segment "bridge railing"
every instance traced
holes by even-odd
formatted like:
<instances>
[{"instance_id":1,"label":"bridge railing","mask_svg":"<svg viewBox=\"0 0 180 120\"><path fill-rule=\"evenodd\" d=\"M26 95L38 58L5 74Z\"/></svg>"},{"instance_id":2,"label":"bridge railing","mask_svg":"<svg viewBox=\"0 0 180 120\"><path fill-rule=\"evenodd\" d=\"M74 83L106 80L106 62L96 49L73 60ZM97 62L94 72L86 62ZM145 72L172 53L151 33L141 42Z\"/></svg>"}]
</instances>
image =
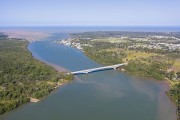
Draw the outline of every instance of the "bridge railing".
<instances>
[{"instance_id":1,"label":"bridge railing","mask_svg":"<svg viewBox=\"0 0 180 120\"><path fill-rule=\"evenodd\" d=\"M110 69L115 69L119 67L127 64L128 63L121 63L123 64L118 64L114 65L101 67L88 69L84 70L77 71L73 72L70 73L73 74L75 75L76 74L86 74L92 72L103 70Z\"/></svg>"}]
</instances>

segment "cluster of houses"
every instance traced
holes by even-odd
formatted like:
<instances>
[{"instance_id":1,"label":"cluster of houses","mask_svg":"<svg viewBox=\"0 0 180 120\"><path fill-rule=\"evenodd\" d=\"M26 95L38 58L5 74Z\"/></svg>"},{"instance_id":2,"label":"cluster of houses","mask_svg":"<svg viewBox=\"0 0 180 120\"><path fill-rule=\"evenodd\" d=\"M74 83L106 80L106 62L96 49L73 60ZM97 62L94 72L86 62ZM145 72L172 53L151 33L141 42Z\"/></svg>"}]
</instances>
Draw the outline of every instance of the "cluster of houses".
<instances>
[{"instance_id":1,"label":"cluster of houses","mask_svg":"<svg viewBox=\"0 0 180 120\"><path fill-rule=\"evenodd\" d=\"M58 43L63 44L67 46L71 46L80 50L83 50L83 46L88 46L92 47L92 45L86 44L82 44L77 42L73 42L73 39L71 38L67 39L66 39L59 41L58 42Z\"/></svg>"},{"instance_id":2,"label":"cluster of houses","mask_svg":"<svg viewBox=\"0 0 180 120\"><path fill-rule=\"evenodd\" d=\"M176 50L180 50L180 44L180 39L175 37L159 36L147 36L149 37L139 38L135 38L121 37L121 39L127 39L127 38L131 40L137 41L141 41L143 43L137 44L136 45L136 41L134 45L128 46L128 48L135 48L133 49L137 48L142 47L140 48L156 49L160 49L173 51ZM173 41L179 41L179 42L175 43L171 42L173 43L169 42L172 40ZM162 41L167 40L167 43ZM159 41L156 41L157 40Z\"/></svg>"},{"instance_id":3,"label":"cluster of houses","mask_svg":"<svg viewBox=\"0 0 180 120\"><path fill-rule=\"evenodd\" d=\"M164 42L163 43L160 41L158 42L154 40L154 38L159 39L165 40L166 39L180 41L180 39L174 37L160 36L150 36L142 38L133 38L125 37L121 36L120 39L123 40L128 40L128 39L136 41L140 41L144 42L140 44L136 44L136 43L130 46L127 47L130 48L134 48L134 49L138 48L142 47L140 48L156 49L160 49L173 51L176 50L180 50L180 44L175 44L167 42L168 43ZM78 42L75 42L73 38L68 38L70 39L61 40L63 41L59 41L57 42L65 45L74 47L78 49L83 50L84 45L85 46L89 46L92 47L91 45L87 44L82 44ZM92 38L88 38L89 41ZM84 37L83 39L85 39Z\"/></svg>"},{"instance_id":4,"label":"cluster of houses","mask_svg":"<svg viewBox=\"0 0 180 120\"><path fill-rule=\"evenodd\" d=\"M160 49L173 51L176 50L180 50L180 44L176 44L162 43L153 43L149 44L137 44L130 46L127 47L130 48L135 48L133 49L137 48L141 47L141 48L156 49Z\"/></svg>"}]
</instances>

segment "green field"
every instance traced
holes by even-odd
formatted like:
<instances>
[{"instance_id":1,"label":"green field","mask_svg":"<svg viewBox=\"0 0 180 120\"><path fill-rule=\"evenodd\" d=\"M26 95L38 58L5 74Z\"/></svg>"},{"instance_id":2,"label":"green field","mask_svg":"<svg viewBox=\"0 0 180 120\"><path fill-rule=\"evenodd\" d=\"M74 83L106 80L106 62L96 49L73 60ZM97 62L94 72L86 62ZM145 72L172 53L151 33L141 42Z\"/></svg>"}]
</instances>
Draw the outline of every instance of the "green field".
<instances>
[{"instance_id":1,"label":"green field","mask_svg":"<svg viewBox=\"0 0 180 120\"><path fill-rule=\"evenodd\" d=\"M108 38L101 38L90 40L94 42L94 41L97 42L104 42L117 43L125 43L129 41L121 38L110 37Z\"/></svg>"},{"instance_id":2,"label":"green field","mask_svg":"<svg viewBox=\"0 0 180 120\"><path fill-rule=\"evenodd\" d=\"M174 62L174 66L173 64L174 68L174 69L177 73L178 72L180 71L180 59L176 59Z\"/></svg>"}]
</instances>

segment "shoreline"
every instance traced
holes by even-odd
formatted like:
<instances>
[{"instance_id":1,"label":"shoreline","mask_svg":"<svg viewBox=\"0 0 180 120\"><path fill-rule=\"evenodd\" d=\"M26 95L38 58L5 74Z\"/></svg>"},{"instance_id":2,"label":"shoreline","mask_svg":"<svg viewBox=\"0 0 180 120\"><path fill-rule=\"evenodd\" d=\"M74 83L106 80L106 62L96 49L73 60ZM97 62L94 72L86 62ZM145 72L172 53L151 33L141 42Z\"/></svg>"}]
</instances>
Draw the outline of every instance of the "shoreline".
<instances>
[{"instance_id":1,"label":"shoreline","mask_svg":"<svg viewBox=\"0 0 180 120\"><path fill-rule=\"evenodd\" d=\"M59 66L55 64L51 63L39 58L34 56L32 52L28 49L29 44L31 44L30 40L29 42L28 40L28 46L27 44L26 49L30 52L32 57L34 58L32 59L38 60L38 61L43 63L51 67L58 72L65 72L63 73L67 72L71 72L65 68L61 66ZM56 84L57 84L52 91L51 91L49 95L52 93L57 89L62 86L68 83L70 81L65 80L61 83L57 82ZM28 102L35 103L40 102L42 100L46 97L48 96L48 95L46 96L45 96L39 99L33 98L30 97L30 101Z\"/></svg>"},{"instance_id":2,"label":"shoreline","mask_svg":"<svg viewBox=\"0 0 180 120\"><path fill-rule=\"evenodd\" d=\"M52 93L56 91L54 90L56 90L62 86L68 83L68 80L67 82L59 83L57 83L57 84L54 88L50 93L50 94L47 95L42 97L42 98L39 99L30 97L29 99L31 100L28 102L33 103L37 103L41 101L47 97Z\"/></svg>"},{"instance_id":3,"label":"shoreline","mask_svg":"<svg viewBox=\"0 0 180 120\"><path fill-rule=\"evenodd\" d=\"M0 30L0 32L5 33L7 35L8 35L9 38L14 38L23 39L29 41L29 42L40 41L43 39L48 37L52 35L50 33L40 32L33 31L23 30L14 30L8 29L10 30Z\"/></svg>"}]
</instances>

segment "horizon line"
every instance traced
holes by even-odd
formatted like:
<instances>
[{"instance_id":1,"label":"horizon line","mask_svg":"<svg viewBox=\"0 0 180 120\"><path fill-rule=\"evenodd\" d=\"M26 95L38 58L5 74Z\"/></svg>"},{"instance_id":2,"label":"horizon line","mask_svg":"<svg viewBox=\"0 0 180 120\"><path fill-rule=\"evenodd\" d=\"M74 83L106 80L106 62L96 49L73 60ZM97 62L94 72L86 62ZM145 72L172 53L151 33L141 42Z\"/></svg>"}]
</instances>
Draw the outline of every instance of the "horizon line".
<instances>
[{"instance_id":1,"label":"horizon line","mask_svg":"<svg viewBox=\"0 0 180 120\"><path fill-rule=\"evenodd\" d=\"M13 26L15 25L9 26L11 25L3 26L0 25L0 27L180 27L180 25L21 25Z\"/></svg>"}]
</instances>

